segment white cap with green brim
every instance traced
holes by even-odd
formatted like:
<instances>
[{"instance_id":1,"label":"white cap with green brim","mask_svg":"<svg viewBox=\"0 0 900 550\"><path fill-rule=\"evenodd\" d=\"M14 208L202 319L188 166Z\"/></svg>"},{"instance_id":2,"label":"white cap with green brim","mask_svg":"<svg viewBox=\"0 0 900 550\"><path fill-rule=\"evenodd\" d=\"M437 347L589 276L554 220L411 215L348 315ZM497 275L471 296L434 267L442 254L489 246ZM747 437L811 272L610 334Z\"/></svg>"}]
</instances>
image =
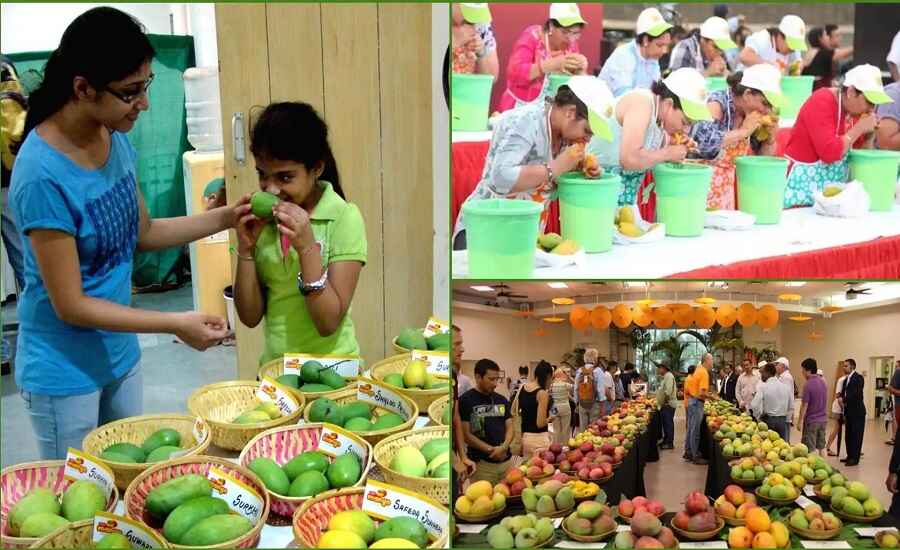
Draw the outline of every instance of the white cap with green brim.
<instances>
[{"instance_id":1,"label":"white cap with green brim","mask_svg":"<svg viewBox=\"0 0 900 550\"><path fill-rule=\"evenodd\" d=\"M614 113L615 97L605 82L598 77L583 75L576 75L569 79L566 84L578 99L586 105L588 110L588 120L591 131L594 135L608 141L612 141L612 135L610 120Z\"/></svg>"},{"instance_id":2,"label":"white cap with green brim","mask_svg":"<svg viewBox=\"0 0 900 550\"><path fill-rule=\"evenodd\" d=\"M781 85L782 72L773 65L766 63L761 63L744 69L740 83L743 86L757 90L762 92L768 102L774 107L779 108L785 106L786 100L782 92Z\"/></svg>"},{"instance_id":3,"label":"white cap with green brim","mask_svg":"<svg viewBox=\"0 0 900 550\"><path fill-rule=\"evenodd\" d=\"M647 8L640 13L637 19L635 31L636 35L647 34L654 37L658 37L666 31L672 28L672 25L665 20L660 12L655 8Z\"/></svg>"},{"instance_id":4,"label":"white cap with green brim","mask_svg":"<svg viewBox=\"0 0 900 550\"><path fill-rule=\"evenodd\" d=\"M473 24L479 24L490 23L492 20L491 12L487 3L460 3L461 12L466 22Z\"/></svg>"},{"instance_id":5,"label":"white cap with green brim","mask_svg":"<svg viewBox=\"0 0 900 550\"><path fill-rule=\"evenodd\" d=\"M845 74L843 86L851 86L863 93L867 100L871 103L876 105L892 103L893 99L884 91L881 72L877 67L870 64L865 64L854 67Z\"/></svg>"},{"instance_id":6,"label":"white cap with green brim","mask_svg":"<svg viewBox=\"0 0 900 550\"><path fill-rule=\"evenodd\" d=\"M705 76L696 69L684 67L676 70L663 80L664 85L679 98L682 110L687 117L694 121L700 121L713 120L707 104L708 93Z\"/></svg>"},{"instance_id":7,"label":"white cap with green brim","mask_svg":"<svg viewBox=\"0 0 900 550\"><path fill-rule=\"evenodd\" d=\"M809 48L806 43L806 26L803 20L799 17L795 15L785 15L782 19L778 28L785 36L786 41L789 48L794 51L805 51Z\"/></svg>"},{"instance_id":8,"label":"white cap with green brim","mask_svg":"<svg viewBox=\"0 0 900 550\"><path fill-rule=\"evenodd\" d=\"M737 48L737 44L731 39L729 25L727 21L720 17L709 17L702 25L700 29L700 36L713 41L718 48L724 51Z\"/></svg>"},{"instance_id":9,"label":"white cap with green brim","mask_svg":"<svg viewBox=\"0 0 900 550\"><path fill-rule=\"evenodd\" d=\"M569 27L578 24L588 24L583 18L577 3L551 3L549 13L549 18L557 22L564 27Z\"/></svg>"}]
</instances>

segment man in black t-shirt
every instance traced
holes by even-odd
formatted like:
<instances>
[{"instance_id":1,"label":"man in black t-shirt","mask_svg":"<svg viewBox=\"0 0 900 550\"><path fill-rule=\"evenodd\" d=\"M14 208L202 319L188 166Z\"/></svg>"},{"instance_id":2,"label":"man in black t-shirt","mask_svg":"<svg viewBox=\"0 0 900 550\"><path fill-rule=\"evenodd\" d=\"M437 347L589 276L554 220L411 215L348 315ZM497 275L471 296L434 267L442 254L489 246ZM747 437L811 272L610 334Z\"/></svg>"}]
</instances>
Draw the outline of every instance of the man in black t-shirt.
<instances>
[{"instance_id":1,"label":"man in black t-shirt","mask_svg":"<svg viewBox=\"0 0 900 550\"><path fill-rule=\"evenodd\" d=\"M816 27L810 30L807 37L811 47L804 55L804 68L802 74L815 77L813 90L832 86L838 73L838 64L851 58L853 54L853 47L841 47L841 32L837 25L829 24L824 27Z\"/></svg>"},{"instance_id":2,"label":"man in black t-shirt","mask_svg":"<svg viewBox=\"0 0 900 550\"><path fill-rule=\"evenodd\" d=\"M476 472L470 479L473 481L486 480L495 485L501 481L509 467L511 455L509 450L513 435L512 420L509 401L494 391L501 375L499 365L488 359L481 359L474 365L475 387L460 397L458 406L468 451L469 458L476 462Z\"/></svg>"}]
</instances>

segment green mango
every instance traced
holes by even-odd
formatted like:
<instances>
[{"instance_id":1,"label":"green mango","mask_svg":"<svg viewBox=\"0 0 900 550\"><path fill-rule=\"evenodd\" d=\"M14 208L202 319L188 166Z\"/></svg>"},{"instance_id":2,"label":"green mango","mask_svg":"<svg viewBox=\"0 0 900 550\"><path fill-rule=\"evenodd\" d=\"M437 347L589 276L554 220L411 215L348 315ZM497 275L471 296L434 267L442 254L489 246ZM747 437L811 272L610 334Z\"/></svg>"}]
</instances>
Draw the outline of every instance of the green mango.
<instances>
[{"instance_id":1,"label":"green mango","mask_svg":"<svg viewBox=\"0 0 900 550\"><path fill-rule=\"evenodd\" d=\"M163 526L163 533L169 542L180 544L183 536L191 527L207 517L222 514L227 514L231 511L227 502L221 499L210 496L202 496L187 501L178 506L168 515Z\"/></svg>"},{"instance_id":2,"label":"green mango","mask_svg":"<svg viewBox=\"0 0 900 550\"><path fill-rule=\"evenodd\" d=\"M345 422L352 418L362 418L369 420L372 414L372 406L363 402L356 401L343 406L342 410Z\"/></svg>"},{"instance_id":3,"label":"green mango","mask_svg":"<svg viewBox=\"0 0 900 550\"><path fill-rule=\"evenodd\" d=\"M267 220L273 218L273 208L279 201L278 197L270 193L261 191L256 191L251 196L251 210L254 216L263 220Z\"/></svg>"},{"instance_id":4,"label":"green mango","mask_svg":"<svg viewBox=\"0 0 900 550\"><path fill-rule=\"evenodd\" d=\"M444 351L449 351L450 347L450 333L439 333L441 334L436 334L426 339L427 346L429 350Z\"/></svg>"},{"instance_id":5,"label":"green mango","mask_svg":"<svg viewBox=\"0 0 900 550\"><path fill-rule=\"evenodd\" d=\"M23 523L20 530L20 536L24 537L35 538L43 537L60 527L70 524L68 520L58 515L44 512L40 512L30 515Z\"/></svg>"},{"instance_id":6,"label":"green mango","mask_svg":"<svg viewBox=\"0 0 900 550\"><path fill-rule=\"evenodd\" d=\"M327 478L331 488L338 488L349 487L355 484L359 479L361 475L361 467L359 459L354 453L347 453L336 458L334 462L328 467L327 474Z\"/></svg>"},{"instance_id":7,"label":"green mango","mask_svg":"<svg viewBox=\"0 0 900 550\"><path fill-rule=\"evenodd\" d=\"M329 369L320 372L320 382L335 390L344 388L347 384L347 380L344 377L333 370Z\"/></svg>"},{"instance_id":8,"label":"green mango","mask_svg":"<svg viewBox=\"0 0 900 550\"><path fill-rule=\"evenodd\" d=\"M138 463L132 456L112 451L102 451L99 458L105 461L111 462L126 463Z\"/></svg>"},{"instance_id":9,"label":"green mango","mask_svg":"<svg viewBox=\"0 0 900 550\"><path fill-rule=\"evenodd\" d=\"M316 383L309 383L302 385L299 389L300 391L306 393L314 393L331 392L335 390L335 388L324 384Z\"/></svg>"},{"instance_id":10,"label":"green mango","mask_svg":"<svg viewBox=\"0 0 900 550\"><path fill-rule=\"evenodd\" d=\"M400 388L404 388L403 375L400 373L392 373L387 375L383 378L383 382L390 385Z\"/></svg>"},{"instance_id":11,"label":"green mango","mask_svg":"<svg viewBox=\"0 0 900 550\"><path fill-rule=\"evenodd\" d=\"M419 521L407 516L400 516L389 519L381 524L375 531L375 541L387 538L400 538L408 540L414 543L420 548L425 548L428 543L428 538L426 529Z\"/></svg>"},{"instance_id":12,"label":"green mango","mask_svg":"<svg viewBox=\"0 0 900 550\"><path fill-rule=\"evenodd\" d=\"M140 463L146 460L146 453L139 447L131 443L116 443L105 448L103 452L112 452L118 454L123 454L131 457L133 462Z\"/></svg>"},{"instance_id":13,"label":"green mango","mask_svg":"<svg viewBox=\"0 0 900 550\"><path fill-rule=\"evenodd\" d=\"M243 536L253 528L253 523L243 516L235 514L217 514L203 519L193 526L183 535L181 544L187 546L209 546L221 544Z\"/></svg>"},{"instance_id":14,"label":"green mango","mask_svg":"<svg viewBox=\"0 0 900 550\"><path fill-rule=\"evenodd\" d=\"M339 426L343 426L345 422L344 410L344 406L338 406L331 410L325 418L324 422L332 424Z\"/></svg>"},{"instance_id":15,"label":"green mango","mask_svg":"<svg viewBox=\"0 0 900 550\"><path fill-rule=\"evenodd\" d=\"M177 447L181 445L181 435L176 430L167 428L156 431L152 434L142 443L141 448L144 453L148 455L157 448L164 446L173 446Z\"/></svg>"},{"instance_id":16,"label":"green mango","mask_svg":"<svg viewBox=\"0 0 900 550\"><path fill-rule=\"evenodd\" d=\"M449 479L450 475L450 470L451 464L449 461L443 463L432 472L432 478L439 479Z\"/></svg>"},{"instance_id":17,"label":"green mango","mask_svg":"<svg viewBox=\"0 0 900 550\"><path fill-rule=\"evenodd\" d=\"M243 413L233 420L233 424L252 424L266 422L270 421L271 419L267 413L259 410L251 410Z\"/></svg>"},{"instance_id":18,"label":"green mango","mask_svg":"<svg viewBox=\"0 0 900 550\"><path fill-rule=\"evenodd\" d=\"M317 471L323 474L328 470L329 462L325 455L319 451L307 451L297 455L288 462L282 468L290 480L293 481L301 474L308 471Z\"/></svg>"},{"instance_id":19,"label":"green mango","mask_svg":"<svg viewBox=\"0 0 900 550\"><path fill-rule=\"evenodd\" d=\"M156 487L148 493L145 503L146 508L150 515L160 521L164 520L175 508L188 501L198 497L211 496L212 486L206 477L196 474L189 474L171 479Z\"/></svg>"},{"instance_id":20,"label":"green mango","mask_svg":"<svg viewBox=\"0 0 900 550\"><path fill-rule=\"evenodd\" d=\"M441 423L444 425L450 425L451 421L452 410L448 404L444 409L441 419Z\"/></svg>"},{"instance_id":21,"label":"green mango","mask_svg":"<svg viewBox=\"0 0 900 550\"><path fill-rule=\"evenodd\" d=\"M301 377L304 383L320 383L320 375L324 368L324 367L320 362L313 360L308 360L301 367Z\"/></svg>"},{"instance_id":22,"label":"green mango","mask_svg":"<svg viewBox=\"0 0 900 550\"><path fill-rule=\"evenodd\" d=\"M281 418L282 414L280 409L275 402L267 401L269 402L264 402L257 406L254 410L264 412L268 417L268 418L273 420L276 419Z\"/></svg>"},{"instance_id":23,"label":"green mango","mask_svg":"<svg viewBox=\"0 0 900 550\"><path fill-rule=\"evenodd\" d=\"M62 515L68 520L72 522L93 518L96 512L106 510L107 499L102 490L99 486L89 481L83 480L78 480L71 484L66 490L63 495L62 504Z\"/></svg>"},{"instance_id":24,"label":"green mango","mask_svg":"<svg viewBox=\"0 0 900 550\"><path fill-rule=\"evenodd\" d=\"M279 465L274 460L264 457L253 459L248 466L250 470L260 477L267 489L281 495L287 495L290 485L290 481L287 475Z\"/></svg>"},{"instance_id":25,"label":"green mango","mask_svg":"<svg viewBox=\"0 0 900 550\"><path fill-rule=\"evenodd\" d=\"M397 345L408 350L426 350L428 349L426 340L421 329L406 328L402 330L396 340Z\"/></svg>"},{"instance_id":26,"label":"green mango","mask_svg":"<svg viewBox=\"0 0 900 550\"><path fill-rule=\"evenodd\" d=\"M430 463L438 455L449 450L450 448L450 442L448 438L437 438L429 441L422 446L420 450L426 461Z\"/></svg>"},{"instance_id":27,"label":"green mango","mask_svg":"<svg viewBox=\"0 0 900 550\"><path fill-rule=\"evenodd\" d=\"M379 418L374 421L372 430L380 430L392 428L402 425L406 420L401 416L392 412L387 412L377 417Z\"/></svg>"},{"instance_id":28,"label":"green mango","mask_svg":"<svg viewBox=\"0 0 900 550\"><path fill-rule=\"evenodd\" d=\"M298 475L291 484L289 490L289 496L294 497L303 497L316 495L329 489L329 482L325 475L316 470L309 470Z\"/></svg>"},{"instance_id":29,"label":"green mango","mask_svg":"<svg viewBox=\"0 0 900 550\"><path fill-rule=\"evenodd\" d=\"M59 515L61 511L61 507L57 495L49 489L44 487L36 487L27 493L12 506L7 518L9 533L14 536L19 536L20 529L25 520L31 515L39 513L46 513Z\"/></svg>"},{"instance_id":30,"label":"green mango","mask_svg":"<svg viewBox=\"0 0 900 550\"><path fill-rule=\"evenodd\" d=\"M174 446L163 446L156 449L147 456L146 462L149 463L158 462L168 460L173 453L183 451L182 448Z\"/></svg>"},{"instance_id":31,"label":"green mango","mask_svg":"<svg viewBox=\"0 0 900 550\"><path fill-rule=\"evenodd\" d=\"M131 549L132 547L128 538L119 533L110 533L105 535L98 541L94 544L93 548L98 549Z\"/></svg>"},{"instance_id":32,"label":"green mango","mask_svg":"<svg viewBox=\"0 0 900 550\"><path fill-rule=\"evenodd\" d=\"M349 431L358 433L367 432L372 429L372 424L370 420L366 418L355 417L347 420L343 427Z\"/></svg>"},{"instance_id":33,"label":"green mango","mask_svg":"<svg viewBox=\"0 0 900 550\"><path fill-rule=\"evenodd\" d=\"M284 374L276 378L276 382L285 386L296 389L299 389L300 385L300 376L293 374Z\"/></svg>"},{"instance_id":34,"label":"green mango","mask_svg":"<svg viewBox=\"0 0 900 550\"><path fill-rule=\"evenodd\" d=\"M310 407L309 417L311 422L323 422L330 412L330 411L339 406L331 399L323 397L315 400Z\"/></svg>"}]
</instances>

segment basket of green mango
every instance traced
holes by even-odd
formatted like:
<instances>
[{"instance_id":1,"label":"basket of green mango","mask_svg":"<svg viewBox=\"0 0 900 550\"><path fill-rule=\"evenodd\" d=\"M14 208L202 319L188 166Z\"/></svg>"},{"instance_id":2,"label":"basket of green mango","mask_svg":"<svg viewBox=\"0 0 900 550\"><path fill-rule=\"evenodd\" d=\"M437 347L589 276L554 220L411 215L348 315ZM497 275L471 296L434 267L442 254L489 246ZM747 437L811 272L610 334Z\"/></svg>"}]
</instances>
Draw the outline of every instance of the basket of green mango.
<instances>
[{"instance_id":1,"label":"basket of green mango","mask_svg":"<svg viewBox=\"0 0 900 550\"><path fill-rule=\"evenodd\" d=\"M129 540L119 533L108 534L96 542L92 542L94 519L90 519L71 523L55 530L37 541L31 548L39 549L81 549L132 548ZM164 540L159 540L160 548L170 548L168 542Z\"/></svg>"},{"instance_id":2,"label":"basket of green mango","mask_svg":"<svg viewBox=\"0 0 900 550\"><path fill-rule=\"evenodd\" d=\"M425 337L423 329L407 328L401 331L399 335L392 340L392 347L397 354L409 353L414 350L450 351L451 337L449 332L435 334L429 337Z\"/></svg>"},{"instance_id":3,"label":"basket of green mango","mask_svg":"<svg viewBox=\"0 0 900 550\"><path fill-rule=\"evenodd\" d=\"M321 438L324 424L314 423L280 427L268 430L254 437L240 454L239 462L259 476L269 492L272 513L288 518L292 517L295 510L307 499L324 491L363 485L372 465L373 450L371 445L356 434L346 433L341 435L353 442L366 456L364 461L352 452L333 458L329 453L320 451L323 446Z\"/></svg>"},{"instance_id":4,"label":"basket of green mango","mask_svg":"<svg viewBox=\"0 0 900 550\"><path fill-rule=\"evenodd\" d=\"M134 478L153 463L174 458L202 454L208 448L211 441L210 430L204 430L199 441L195 437L194 429L197 418L193 416L174 414L161 414L130 417L105 424L96 428L85 437L82 443L82 448L86 453L99 458L113 470L117 487L124 491Z\"/></svg>"},{"instance_id":5,"label":"basket of green mango","mask_svg":"<svg viewBox=\"0 0 900 550\"><path fill-rule=\"evenodd\" d=\"M283 414L273 402L262 402L255 396L262 383L248 380L239 380L209 384L194 391L188 398L188 409L192 414L200 417L209 424L212 443L218 447L239 452L255 436L269 429L296 422L300 415L305 404L304 397L285 393L294 409L291 414Z\"/></svg>"},{"instance_id":6,"label":"basket of green mango","mask_svg":"<svg viewBox=\"0 0 900 550\"><path fill-rule=\"evenodd\" d=\"M426 363L420 360L413 360L411 354L407 353L387 358L372 366L371 375L376 380L397 388L400 392L414 401L420 410L427 411L434 401L449 394L449 378L428 373Z\"/></svg>"},{"instance_id":7,"label":"basket of green mango","mask_svg":"<svg viewBox=\"0 0 900 550\"><path fill-rule=\"evenodd\" d=\"M324 422L336 425L355 433L373 445L391 435L410 430L419 414L419 409L414 400L402 394L399 397L405 400L412 412L408 419L394 412L378 406L373 407L358 401L358 388L352 388L332 397L321 397L309 403L303 412L304 421L313 423Z\"/></svg>"},{"instance_id":8,"label":"basket of green mango","mask_svg":"<svg viewBox=\"0 0 900 550\"><path fill-rule=\"evenodd\" d=\"M393 435L384 439L374 446L375 461L381 469L385 482L424 494L445 505L449 504L449 480L451 464L450 457L450 429L447 425L423 428Z\"/></svg>"},{"instance_id":9,"label":"basket of green mango","mask_svg":"<svg viewBox=\"0 0 900 550\"><path fill-rule=\"evenodd\" d=\"M300 374L285 374L284 359L276 359L261 366L258 371L258 380L268 377L287 387L296 395L303 398L308 402L319 397L336 395L336 393L349 387L355 387L356 376L342 376L333 369L326 367L314 360L305 361L300 368Z\"/></svg>"},{"instance_id":10,"label":"basket of green mango","mask_svg":"<svg viewBox=\"0 0 900 550\"><path fill-rule=\"evenodd\" d=\"M438 425L448 426L451 424L452 416L452 409L449 405L449 395L439 398L432 402L428 409L428 414L433 424Z\"/></svg>"}]
</instances>

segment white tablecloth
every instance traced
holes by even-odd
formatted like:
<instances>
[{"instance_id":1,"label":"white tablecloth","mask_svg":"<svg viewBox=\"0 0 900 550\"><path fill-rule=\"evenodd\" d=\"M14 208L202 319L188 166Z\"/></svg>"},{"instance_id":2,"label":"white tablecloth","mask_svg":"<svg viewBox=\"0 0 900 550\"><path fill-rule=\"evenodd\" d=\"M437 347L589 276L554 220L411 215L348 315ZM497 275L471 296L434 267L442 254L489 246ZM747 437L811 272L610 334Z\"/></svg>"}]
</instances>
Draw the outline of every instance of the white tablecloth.
<instances>
[{"instance_id":1,"label":"white tablecloth","mask_svg":"<svg viewBox=\"0 0 900 550\"><path fill-rule=\"evenodd\" d=\"M615 246L610 252L587 255L587 261L582 267L546 268L535 269L533 279L583 279L626 278L653 279L711 266L729 265L737 262L798 253L864 242L883 237L900 235L900 206L890 212L871 212L863 218L855 219L830 218L816 215L811 207L784 211L780 225L755 226L748 231L725 231L706 229L701 237L695 238L668 237L660 242L641 245ZM453 251L453 278L468 278L468 267L466 251ZM778 278L777 272L771 277Z\"/></svg>"}]
</instances>

